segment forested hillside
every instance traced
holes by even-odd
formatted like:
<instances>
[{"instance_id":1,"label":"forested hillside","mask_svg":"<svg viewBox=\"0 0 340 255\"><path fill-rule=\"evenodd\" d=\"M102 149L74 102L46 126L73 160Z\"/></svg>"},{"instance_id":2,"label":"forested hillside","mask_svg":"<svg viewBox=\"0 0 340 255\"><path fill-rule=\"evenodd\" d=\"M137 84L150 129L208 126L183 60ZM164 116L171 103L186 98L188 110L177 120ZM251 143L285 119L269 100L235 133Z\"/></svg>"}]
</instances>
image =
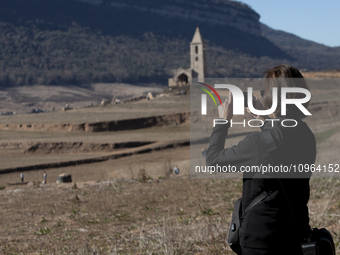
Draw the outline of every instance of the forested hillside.
<instances>
[{"instance_id":1,"label":"forested hillside","mask_svg":"<svg viewBox=\"0 0 340 255\"><path fill-rule=\"evenodd\" d=\"M340 68L340 47L330 47L311 41L303 39L293 34L278 30L274 30L263 24L261 25L262 35L272 42L285 52L295 57L298 62L298 65L309 70L332 69Z\"/></svg>"},{"instance_id":2,"label":"forested hillside","mask_svg":"<svg viewBox=\"0 0 340 255\"><path fill-rule=\"evenodd\" d=\"M271 29L259 23L259 15L247 6L241 3L227 0L166 0L162 1L150 0L39 0L0 0L2 7L0 11L0 87L20 85L41 84L74 84L78 85L95 82L154 82L166 84L167 78L172 76L173 69L180 67L189 68L189 43L198 24L202 35L208 43L208 76L213 77L223 77L228 76L241 77L260 76L265 69L275 64L283 62L293 64L300 68L317 69L336 68L340 67L339 48L332 48L305 41L293 35Z\"/></svg>"}]
</instances>

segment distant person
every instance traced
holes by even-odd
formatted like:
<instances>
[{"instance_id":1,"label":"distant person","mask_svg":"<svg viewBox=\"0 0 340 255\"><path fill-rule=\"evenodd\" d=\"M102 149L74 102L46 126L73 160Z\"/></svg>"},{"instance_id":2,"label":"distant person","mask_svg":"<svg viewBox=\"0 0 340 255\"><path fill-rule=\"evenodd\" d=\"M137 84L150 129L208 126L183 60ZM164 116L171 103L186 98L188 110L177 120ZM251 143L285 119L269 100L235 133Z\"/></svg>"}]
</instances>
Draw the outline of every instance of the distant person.
<instances>
[{"instance_id":1,"label":"distant person","mask_svg":"<svg viewBox=\"0 0 340 255\"><path fill-rule=\"evenodd\" d=\"M24 182L24 174L22 173L20 174L21 182Z\"/></svg>"},{"instance_id":2,"label":"distant person","mask_svg":"<svg viewBox=\"0 0 340 255\"><path fill-rule=\"evenodd\" d=\"M47 174L44 170L43 179L44 177L44 184L48 183L47 182Z\"/></svg>"},{"instance_id":3,"label":"distant person","mask_svg":"<svg viewBox=\"0 0 340 255\"><path fill-rule=\"evenodd\" d=\"M202 154L202 157L205 158L206 158L207 149L203 149L201 150Z\"/></svg>"},{"instance_id":4,"label":"distant person","mask_svg":"<svg viewBox=\"0 0 340 255\"><path fill-rule=\"evenodd\" d=\"M178 167L176 165L174 168L175 175L176 173L178 175L180 171Z\"/></svg>"}]
</instances>

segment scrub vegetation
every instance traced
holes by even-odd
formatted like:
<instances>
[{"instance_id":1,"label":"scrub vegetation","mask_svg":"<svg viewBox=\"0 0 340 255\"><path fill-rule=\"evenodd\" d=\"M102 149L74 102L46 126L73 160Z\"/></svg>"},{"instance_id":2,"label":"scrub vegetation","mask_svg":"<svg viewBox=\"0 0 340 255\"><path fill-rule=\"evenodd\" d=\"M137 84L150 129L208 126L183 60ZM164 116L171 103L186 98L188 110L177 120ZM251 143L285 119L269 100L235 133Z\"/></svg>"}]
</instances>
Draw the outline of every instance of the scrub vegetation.
<instances>
[{"instance_id":1,"label":"scrub vegetation","mask_svg":"<svg viewBox=\"0 0 340 255\"><path fill-rule=\"evenodd\" d=\"M1 254L8 254L161 254L233 254L226 242L227 231L231 217L234 202L241 196L242 182L238 179L196 179L165 177L158 179L151 179L144 180L141 175L141 180L134 179L114 180L103 182L95 182L77 183L77 188L72 184L51 184L43 186L8 187L0 191L0 221L2 237L0 240ZM340 210L339 202L340 190L340 181L336 179L312 179L311 184L311 198L309 203L311 227L327 227L333 235L338 255L340 251L340 224L339 220Z\"/></svg>"}]
</instances>

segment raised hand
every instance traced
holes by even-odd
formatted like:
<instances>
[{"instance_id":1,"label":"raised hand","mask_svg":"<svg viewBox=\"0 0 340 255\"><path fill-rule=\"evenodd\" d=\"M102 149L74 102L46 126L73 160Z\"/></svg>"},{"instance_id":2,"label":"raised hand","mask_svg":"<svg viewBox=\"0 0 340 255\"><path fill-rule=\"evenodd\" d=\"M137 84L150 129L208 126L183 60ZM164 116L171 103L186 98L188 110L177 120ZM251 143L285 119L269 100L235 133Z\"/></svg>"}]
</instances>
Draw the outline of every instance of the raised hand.
<instances>
[{"instance_id":1,"label":"raised hand","mask_svg":"<svg viewBox=\"0 0 340 255\"><path fill-rule=\"evenodd\" d=\"M218 107L219 117L225 119L229 121L232 119L233 115L233 97L231 91L229 91L229 98L226 99L223 104Z\"/></svg>"}]
</instances>

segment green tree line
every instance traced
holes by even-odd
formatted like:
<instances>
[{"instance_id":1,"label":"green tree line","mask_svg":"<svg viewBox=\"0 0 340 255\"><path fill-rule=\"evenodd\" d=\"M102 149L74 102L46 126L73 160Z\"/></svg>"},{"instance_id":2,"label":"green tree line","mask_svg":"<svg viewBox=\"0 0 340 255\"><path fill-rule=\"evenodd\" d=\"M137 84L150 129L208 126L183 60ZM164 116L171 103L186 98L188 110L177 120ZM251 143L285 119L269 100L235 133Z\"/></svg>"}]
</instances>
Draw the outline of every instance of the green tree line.
<instances>
[{"instance_id":1,"label":"green tree line","mask_svg":"<svg viewBox=\"0 0 340 255\"><path fill-rule=\"evenodd\" d=\"M138 39L127 36L113 36L103 35L99 32L94 32L75 23L63 30L44 30L37 28L33 23L29 26L17 26L7 23L0 23L0 87L38 84L53 85L63 85L72 84L77 85L101 82L105 83L112 82L154 82L166 84L168 78L173 75L173 70L180 67L189 68L189 42L180 38L166 38L150 33L145 33L143 37ZM260 76L268 64L277 62L277 60L266 57L258 58L252 57L245 54L223 49L223 48L208 44L208 73L210 77L224 77L228 76L239 77Z\"/></svg>"}]
</instances>

